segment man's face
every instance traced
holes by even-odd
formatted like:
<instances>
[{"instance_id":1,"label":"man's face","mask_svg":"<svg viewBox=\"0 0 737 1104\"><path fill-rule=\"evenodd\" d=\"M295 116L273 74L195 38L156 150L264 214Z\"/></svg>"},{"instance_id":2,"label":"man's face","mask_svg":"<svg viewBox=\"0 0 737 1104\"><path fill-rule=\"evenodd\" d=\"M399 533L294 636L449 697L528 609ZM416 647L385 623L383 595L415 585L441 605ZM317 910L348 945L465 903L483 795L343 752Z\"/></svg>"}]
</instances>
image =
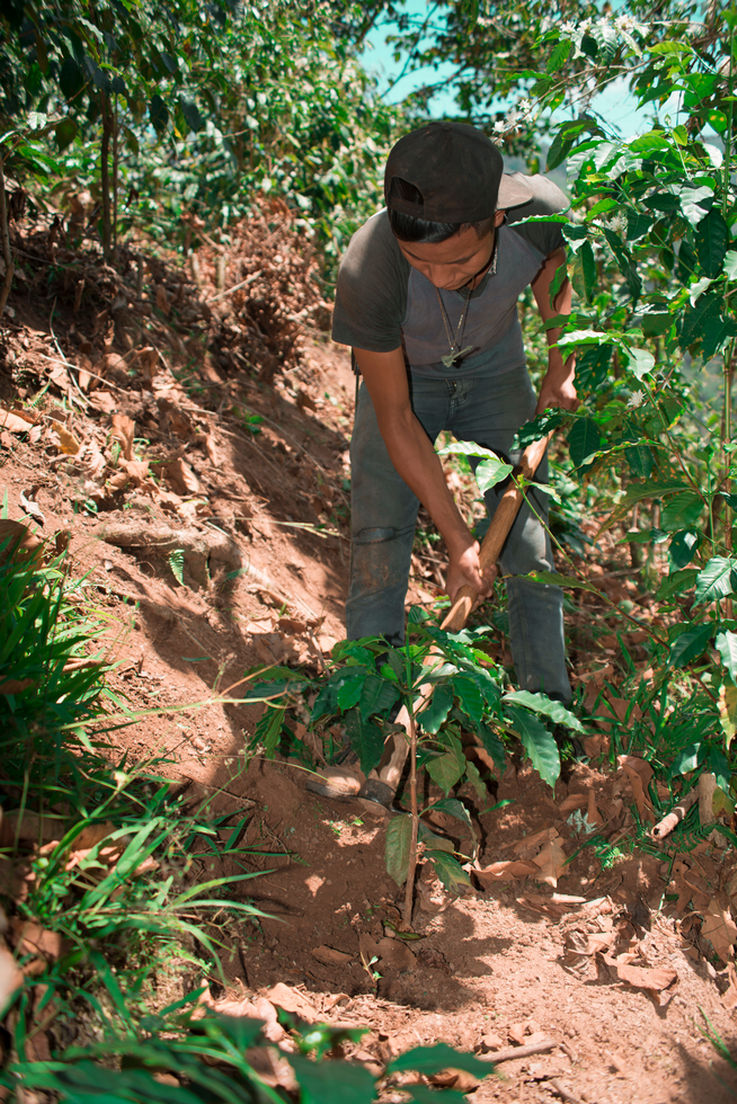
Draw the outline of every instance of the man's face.
<instances>
[{"instance_id":1,"label":"man's face","mask_svg":"<svg viewBox=\"0 0 737 1104\"><path fill-rule=\"evenodd\" d=\"M400 250L410 265L424 275L435 287L446 290L457 290L468 286L471 290L481 280L492 258L496 228L503 220L505 212L497 211L491 229L479 236L476 227L468 226L444 241L438 243L416 242L407 242L397 239Z\"/></svg>"}]
</instances>

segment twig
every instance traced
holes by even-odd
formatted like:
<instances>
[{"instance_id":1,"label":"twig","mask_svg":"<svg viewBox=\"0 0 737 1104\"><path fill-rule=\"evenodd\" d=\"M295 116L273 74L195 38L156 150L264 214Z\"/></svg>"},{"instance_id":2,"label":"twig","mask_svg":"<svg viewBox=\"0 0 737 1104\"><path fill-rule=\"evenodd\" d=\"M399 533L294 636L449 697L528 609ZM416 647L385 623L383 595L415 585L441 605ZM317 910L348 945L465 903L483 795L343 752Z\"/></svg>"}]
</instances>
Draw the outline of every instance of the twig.
<instances>
[{"instance_id":1,"label":"twig","mask_svg":"<svg viewBox=\"0 0 737 1104\"><path fill-rule=\"evenodd\" d=\"M230 295L244 287L248 286L256 280L262 274L260 271L251 274L245 279L233 286L218 293L205 301L207 306L221 299Z\"/></svg>"},{"instance_id":2,"label":"twig","mask_svg":"<svg viewBox=\"0 0 737 1104\"><path fill-rule=\"evenodd\" d=\"M507 1047L496 1051L476 1055L482 1060L497 1063L528 1057L554 1049L558 1045L557 1041L551 1038L545 1038L539 1042L525 1045Z\"/></svg>"},{"instance_id":3,"label":"twig","mask_svg":"<svg viewBox=\"0 0 737 1104\"><path fill-rule=\"evenodd\" d=\"M557 1078L546 1078L547 1082L557 1095L561 1097L568 1104L583 1104L582 1099L569 1090L565 1088Z\"/></svg>"},{"instance_id":4,"label":"twig","mask_svg":"<svg viewBox=\"0 0 737 1104\"><path fill-rule=\"evenodd\" d=\"M411 833L403 915L403 923L406 928L410 928L411 924L414 891L417 863L417 854L419 819L417 797L417 726L414 713L414 708L410 707L409 712L409 746L410 768L409 782L411 829Z\"/></svg>"},{"instance_id":5,"label":"twig","mask_svg":"<svg viewBox=\"0 0 737 1104\"><path fill-rule=\"evenodd\" d=\"M651 829L651 837L658 841L663 839L672 832L685 817L688 811L699 798L699 789L697 785L662 819Z\"/></svg>"}]
</instances>

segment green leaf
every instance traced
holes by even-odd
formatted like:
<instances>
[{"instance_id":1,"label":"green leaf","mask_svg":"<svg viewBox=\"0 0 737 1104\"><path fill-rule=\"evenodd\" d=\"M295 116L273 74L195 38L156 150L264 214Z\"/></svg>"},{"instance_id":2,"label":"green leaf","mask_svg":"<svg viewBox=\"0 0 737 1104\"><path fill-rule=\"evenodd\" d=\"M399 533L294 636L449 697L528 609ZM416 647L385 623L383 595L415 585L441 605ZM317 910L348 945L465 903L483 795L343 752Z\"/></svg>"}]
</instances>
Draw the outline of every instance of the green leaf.
<instances>
[{"instance_id":1,"label":"green leaf","mask_svg":"<svg viewBox=\"0 0 737 1104\"><path fill-rule=\"evenodd\" d=\"M685 312L681 320L679 331L679 346L684 349L704 338L705 332L721 332L724 326L724 322L721 312L721 298L716 292L712 291L700 297L695 306Z\"/></svg>"},{"instance_id":2,"label":"green leaf","mask_svg":"<svg viewBox=\"0 0 737 1104\"><path fill-rule=\"evenodd\" d=\"M560 774L560 760L559 751L553 736L537 718L518 706L510 705L507 708L507 716L514 730L517 734L534 768L548 785L553 787Z\"/></svg>"},{"instance_id":3,"label":"green leaf","mask_svg":"<svg viewBox=\"0 0 737 1104\"><path fill-rule=\"evenodd\" d=\"M346 735L351 746L358 754L362 771L367 774L378 764L384 748L385 738L385 733L382 727L373 720L364 720L356 708L344 714L344 720ZM396 738L402 738L399 732Z\"/></svg>"},{"instance_id":4,"label":"green leaf","mask_svg":"<svg viewBox=\"0 0 737 1104\"><path fill-rule=\"evenodd\" d=\"M267 756L273 756L277 747L284 723L286 711L285 707L277 707L269 706L256 724L252 744L259 744L263 746Z\"/></svg>"},{"instance_id":5,"label":"green leaf","mask_svg":"<svg viewBox=\"0 0 737 1104\"><path fill-rule=\"evenodd\" d=\"M577 467L582 467L592 459L600 448L602 440L599 426L593 419L585 417L575 419L568 435L568 441L572 463Z\"/></svg>"},{"instance_id":6,"label":"green leaf","mask_svg":"<svg viewBox=\"0 0 737 1104\"><path fill-rule=\"evenodd\" d=\"M400 693L395 683L384 679L380 675L369 672L365 676L359 703L359 707L363 720L367 720L371 716L377 714L385 715L396 703L400 697Z\"/></svg>"},{"instance_id":7,"label":"green leaf","mask_svg":"<svg viewBox=\"0 0 737 1104\"><path fill-rule=\"evenodd\" d=\"M414 1048L397 1057L387 1066L387 1073L391 1073L412 1070L428 1075L436 1074L447 1069L456 1069L463 1070L479 1077L483 1077L493 1071L490 1063L456 1050L445 1043L438 1043L432 1046Z\"/></svg>"},{"instance_id":8,"label":"green leaf","mask_svg":"<svg viewBox=\"0 0 737 1104\"><path fill-rule=\"evenodd\" d=\"M67 116L58 123L55 128L55 136L58 148L62 150L69 146L77 135L78 129L76 122L71 117Z\"/></svg>"},{"instance_id":9,"label":"green leaf","mask_svg":"<svg viewBox=\"0 0 737 1104\"><path fill-rule=\"evenodd\" d=\"M336 699L339 710L344 711L356 705L361 698L367 673L365 669L358 667L348 667L341 672L341 678L337 685Z\"/></svg>"},{"instance_id":10,"label":"green leaf","mask_svg":"<svg viewBox=\"0 0 737 1104\"><path fill-rule=\"evenodd\" d=\"M474 474L478 484L480 492L483 496L489 490L506 479L513 470L513 466L496 458L483 460L476 466Z\"/></svg>"},{"instance_id":11,"label":"green leaf","mask_svg":"<svg viewBox=\"0 0 737 1104\"><path fill-rule=\"evenodd\" d=\"M678 633L669 649L669 665L673 667L683 667L703 654L709 643L713 634L713 624L709 622L701 624L688 626L681 632L682 626L674 626Z\"/></svg>"},{"instance_id":12,"label":"green leaf","mask_svg":"<svg viewBox=\"0 0 737 1104\"><path fill-rule=\"evenodd\" d=\"M181 96L179 101L182 114L187 124L192 132L198 133L204 129L205 123L195 102L185 96Z\"/></svg>"},{"instance_id":13,"label":"green leaf","mask_svg":"<svg viewBox=\"0 0 737 1104\"><path fill-rule=\"evenodd\" d=\"M164 101L160 95L154 94L151 99L148 106L150 120L157 134L160 136L165 132L169 122L169 111Z\"/></svg>"},{"instance_id":14,"label":"green leaf","mask_svg":"<svg viewBox=\"0 0 737 1104\"><path fill-rule=\"evenodd\" d=\"M676 570L684 568L691 562L700 542L700 534L694 531L682 530L673 534L668 550L670 562Z\"/></svg>"},{"instance_id":15,"label":"green leaf","mask_svg":"<svg viewBox=\"0 0 737 1104\"><path fill-rule=\"evenodd\" d=\"M669 497L664 504L661 512L660 527L667 532L673 532L679 530L696 528L705 510L705 503L702 497L693 491L686 490Z\"/></svg>"},{"instance_id":16,"label":"green leaf","mask_svg":"<svg viewBox=\"0 0 737 1104\"><path fill-rule=\"evenodd\" d=\"M430 734L436 734L444 723L452 707L454 699L452 690L446 682L435 685L428 705L417 715L417 719L424 731Z\"/></svg>"},{"instance_id":17,"label":"green leaf","mask_svg":"<svg viewBox=\"0 0 737 1104\"><path fill-rule=\"evenodd\" d=\"M385 844L385 859L387 872L399 886L403 885L407 877L412 829L412 821L409 815L394 816L387 825Z\"/></svg>"},{"instance_id":18,"label":"green leaf","mask_svg":"<svg viewBox=\"0 0 737 1104\"><path fill-rule=\"evenodd\" d=\"M432 863L435 870L445 889L451 892L455 891L462 886L467 886L471 884L469 875L462 867L459 861L451 854L444 850L438 850L426 848L424 853L426 858Z\"/></svg>"},{"instance_id":19,"label":"green leaf","mask_svg":"<svg viewBox=\"0 0 737 1104\"><path fill-rule=\"evenodd\" d=\"M729 280L733 281L737 280L737 251L730 250L725 253L724 268L725 274Z\"/></svg>"},{"instance_id":20,"label":"green leaf","mask_svg":"<svg viewBox=\"0 0 737 1104\"><path fill-rule=\"evenodd\" d=\"M456 747L438 756L429 759L426 764L427 772L436 784L447 794L465 773L466 762L461 747Z\"/></svg>"},{"instance_id":21,"label":"green leaf","mask_svg":"<svg viewBox=\"0 0 737 1104\"><path fill-rule=\"evenodd\" d=\"M630 369L639 381L641 380L652 371L655 365L655 357L648 350L636 347L627 346L623 348L623 352L626 358Z\"/></svg>"},{"instance_id":22,"label":"green leaf","mask_svg":"<svg viewBox=\"0 0 737 1104\"><path fill-rule=\"evenodd\" d=\"M730 557L717 556L709 560L703 569L699 572L696 582L694 604L717 601L734 593L734 584L733 577L737 561Z\"/></svg>"},{"instance_id":23,"label":"green leaf","mask_svg":"<svg viewBox=\"0 0 737 1104\"><path fill-rule=\"evenodd\" d=\"M737 633L730 631L719 632L715 640L715 645L723 664L730 676L733 682L737 683Z\"/></svg>"},{"instance_id":24,"label":"green leaf","mask_svg":"<svg viewBox=\"0 0 737 1104\"><path fill-rule=\"evenodd\" d=\"M291 1054L286 1056L293 1069L300 1086L300 1104L372 1104L376 1099L376 1087L374 1078L370 1071L363 1066L340 1060L315 1062L300 1054Z\"/></svg>"},{"instance_id":25,"label":"green leaf","mask_svg":"<svg viewBox=\"0 0 737 1104\"><path fill-rule=\"evenodd\" d=\"M697 225L695 242L697 256L702 269L707 276L714 277L718 276L721 272L729 240L729 228L719 209L713 208Z\"/></svg>"},{"instance_id":26,"label":"green leaf","mask_svg":"<svg viewBox=\"0 0 737 1104\"><path fill-rule=\"evenodd\" d=\"M84 73L76 61L72 57L68 56L63 60L59 73L59 86L65 98L69 101L75 99L84 87L85 81Z\"/></svg>"},{"instance_id":27,"label":"green leaf","mask_svg":"<svg viewBox=\"0 0 737 1104\"><path fill-rule=\"evenodd\" d=\"M523 706L540 715L549 717L556 724L560 724L572 730L579 732L585 731L583 725L575 715L560 702L548 698L546 694L539 692L535 693L523 690L509 692L504 695L503 701Z\"/></svg>"},{"instance_id":28,"label":"green leaf","mask_svg":"<svg viewBox=\"0 0 737 1104\"><path fill-rule=\"evenodd\" d=\"M444 798L432 803L428 809L442 812L464 823L470 828L472 828L472 823L470 813L464 804L456 798Z\"/></svg>"},{"instance_id":29,"label":"green leaf","mask_svg":"<svg viewBox=\"0 0 737 1104\"><path fill-rule=\"evenodd\" d=\"M451 685L461 711L467 715L474 725L480 725L483 721L485 709L485 699L475 679L469 675L460 674L453 677Z\"/></svg>"},{"instance_id":30,"label":"green leaf","mask_svg":"<svg viewBox=\"0 0 737 1104\"><path fill-rule=\"evenodd\" d=\"M411 1101L421 1104L468 1104L468 1098L465 1094L452 1089L446 1089L436 1090L426 1085L416 1084L402 1085L402 1093L408 1095Z\"/></svg>"}]
</instances>

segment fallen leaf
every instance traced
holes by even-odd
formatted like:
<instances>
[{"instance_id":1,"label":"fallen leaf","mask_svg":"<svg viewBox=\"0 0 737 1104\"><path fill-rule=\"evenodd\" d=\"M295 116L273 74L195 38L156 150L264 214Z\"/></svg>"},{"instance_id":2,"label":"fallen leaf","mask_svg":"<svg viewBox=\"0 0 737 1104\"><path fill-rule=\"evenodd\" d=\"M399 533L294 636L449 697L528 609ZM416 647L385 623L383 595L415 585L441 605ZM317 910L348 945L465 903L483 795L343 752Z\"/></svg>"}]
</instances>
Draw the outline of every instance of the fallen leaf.
<instances>
[{"instance_id":1,"label":"fallen leaf","mask_svg":"<svg viewBox=\"0 0 737 1104\"><path fill-rule=\"evenodd\" d=\"M25 513L42 526L45 524L45 518L43 513L33 497L39 487L37 487L27 492L21 491L19 498L19 502Z\"/></svg>"},{"instance_id":2,"label":"fallen leaf","mask_svg":"<svg viewBox=\"0 0 737 1104\"><path fill-rule=\"evenodd\" d=\"M133 454L132 450L135 431L135 423L128 415L117 413L112 415L112 436L121 442L123 455L126 460L132 460Z\"/></svg>"},{"instance_id":3,"label":"fallen leaf","mask_svg":"<svg viewBox=\"0 0 737 1104\"><path fill-rule=\"evenodd\" d=\"M378 941L377 946L381 967L401 971L411 970L416 964L416 957L407 945L401 940L388 937L384 937Z\"/></svg>"},{"instance_id":4,"label":"fallen leaf","mask_svg":"<svg viewBox=\"0 0 737 1104\"><path fill-rule=\"evenodd\" d=\"M352 960L352 956L346 952L340 951L326 945L322 945L312 950L312 956L318 961L324 965L333 966L347 966Z\"/></svg>"},{"instance_id":5,"label":"fallen leaf","mask_svg":"<svg viewBox=\"0 0 737 1104\"><path fill-rule=\"evenodd\" d=\"M539 869L539 875L540 879L555 888L559 879L564 872L567 857L559 839L554 839L547 842L533 861Z\"/></svg>"},{"instance_id":6,"label":"fallen leaf","mask_svg":"<svg viewBox=\"0 0 737 1104\"><path fill-rule=\"evenodd\" d=\"M732 949L737 939L737 928L731 916L729 906L719 898L713 897L710 901L704 913L704 921L702 927L702 935L710 941L716 953L723 962L729 962L732 958Z\"/></svg>"},{"instance_id":7,"label":"fallen leaf","mask_svg":"<svg viewBox=\"0 0 737 1104\"><path fill-rule=\"evenodd\" d=\"M644 820L655 821L652 806L646 794L646 789L652 779L653 773L652 766L638 757L621 754L618 758L618 764L631 788L640 818Z\"/></svg>"},{"instance_id":8,"label":"fallen leaf","mask_svg":"<svg viewBox=\"0 0 737 1104\"><path fill-rule=\"evenodd\" d=\"M8 947L0 944L0 1015L4 1012L13 994L23 983L23 975Z\"/></svg>"},{"instance_id":9,"label":"fallen leaf","mask_svg":"<svg viewBox=\"0 0 737 1104\"><path fill-rule=\"evenodd\" d=\"M282 982L280 982L266 990L266 995L273 1004L312 1023L319 1018L320 1014L317 1006L298 990Z\"/></svg>"},{"instance_id":10,"label":"fallen leaf","mask_svg":"<svg viewBox=\"0 0 737 1104\"><path fill-rule=\"evenodd\" d=\"M171 487L179 494L198 494L201 488L200 482L193 469L181 456L163 466L163 473Z\"/></svg>"},{"instance_id":11,"label":"fallen leaf","mask_svg":"<svg viewBox=\"0 0 737 1104\"><path fill-rule=\"evenodd\" d=\"M625 962L617 962L616 969L619 979L637 988L642 988L654 993L658 993L670 988L678 981L678 975L676 970L670 967L654 967L638 966Z\"/></svg>"},{"instance_id":12,"label":"fallen leaf","mask_svg":"<svg viewBox=\"0 0 737 1104\"><path fill-rule=\"evenodd\" d=\"M484 867L473 867L469 868L474 875L482 884L486 883L491 884L501 881L507 881L538 874L538 867L533 863L520 860L501 860Z\"/></svg>"},{"instance_id":13,"label":"fallen leaf","mask_svg":"<svg viewBox=\"0 0 737 1104\"><path fill-rule=\"evenodd\" d=\"M27 432L40 421L39 416L30 412L19 410L12 411L0 406L0 427L14 433L22 433Z\"/></svg>"},{"instance_id":14,"label":"fallen leaf","mask_svg":"<svg viewBox=\"0 0 737 1104\"><path fill-rule=\"evenodd\" d=\"M61 452L66 455L77 455L80 450L80 445L74 435L62 425L56 424L53 428L59 441Z\"/></svg>"}]
</instances>

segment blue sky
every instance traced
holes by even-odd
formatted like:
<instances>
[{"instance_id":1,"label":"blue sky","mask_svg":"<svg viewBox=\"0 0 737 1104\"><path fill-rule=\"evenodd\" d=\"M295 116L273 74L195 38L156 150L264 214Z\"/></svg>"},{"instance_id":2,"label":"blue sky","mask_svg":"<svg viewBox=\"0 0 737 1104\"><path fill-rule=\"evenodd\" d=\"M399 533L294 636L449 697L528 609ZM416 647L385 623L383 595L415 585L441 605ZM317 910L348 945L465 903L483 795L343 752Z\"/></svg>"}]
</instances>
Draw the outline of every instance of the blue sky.
<instances>
[{"instance_id":1,"label":"blue sky","mask_svg":"<svg viewBox=\"0 0 737 1104\"><path fill-rule=\"evenodd\" d=\"M388 89L386 98L389 103L399 102L416 88L447 78L452 74L452 66L448 65L435 69L428 67L404 77L390 88L401 71L402 65L395 63L391 56L391 50L386 41L386 35L392 29L384 24L372 30L368 40L369 47L364 53L362 60L366 68L376 75L381 90ZM630 137L648 127L646 116L637 111L623 81L616 83L595 98L592 106L611 124L616 125L624 137ZM452 96L444 92L439 92L429 104L434 118L457 112ZM425 0L406 0L405 9L408 13L420 16L428 9ZM499 110L504 110L507 105L500 101Z\"/></svg>"}]
</instances>

